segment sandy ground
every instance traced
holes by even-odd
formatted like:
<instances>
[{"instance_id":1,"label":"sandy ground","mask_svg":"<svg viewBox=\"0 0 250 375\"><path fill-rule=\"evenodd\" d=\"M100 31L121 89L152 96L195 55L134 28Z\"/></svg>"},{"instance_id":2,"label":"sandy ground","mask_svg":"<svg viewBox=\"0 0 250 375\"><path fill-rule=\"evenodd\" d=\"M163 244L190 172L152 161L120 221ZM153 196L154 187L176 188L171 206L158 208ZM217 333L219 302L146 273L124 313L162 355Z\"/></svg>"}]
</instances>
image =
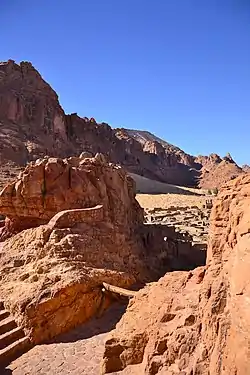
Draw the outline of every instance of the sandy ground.
<instances>
[{"instance_id":1,"label":"sandy ground","mask_svg":"<svg viewBox=\"0 0 250 375\"><path fill-rule=\"evenodd\" d=\"M7 368L0 370L1 375L76 375L100 375L100 365L103 357L105 340L109 332L114 329L116 324L120 319L125 310L125 305L115 304L100 318L93 319L87 323L69 332L58 337L55 341L48 344L38 345L11 363ZM118 373L124 375L132 375L136 369L132 368Z\"/></svg>"},{"instance_id":2,"label":"sandy ground","mask_svg":"<svg viewBox=\"0 0 250 375\"><path fill-rule=\"evenodd\" d=\"M187 207L196 206L201 208L207 199L211 199L211 196L199 195L192 195L172 194L136 194L136 198L140 204L144 208L167 208L171 206Z\"/></svg>"},{"instance_id":3,"label":"sandy ground","mask_svg":"<svg viewBox=\"0 0 250 375\"><path fill-rule=\"evenodd\" d=\"M136 174L130 173L129 174L134 180L136 184L136 188L138 193L149 194L165 194L169 193L174 194L192 194L192 193L201 195L204 194L204 190L200 189L191 188L164 183L154 180L149 179L145 177Z\"/></svg>"}]
</instances>

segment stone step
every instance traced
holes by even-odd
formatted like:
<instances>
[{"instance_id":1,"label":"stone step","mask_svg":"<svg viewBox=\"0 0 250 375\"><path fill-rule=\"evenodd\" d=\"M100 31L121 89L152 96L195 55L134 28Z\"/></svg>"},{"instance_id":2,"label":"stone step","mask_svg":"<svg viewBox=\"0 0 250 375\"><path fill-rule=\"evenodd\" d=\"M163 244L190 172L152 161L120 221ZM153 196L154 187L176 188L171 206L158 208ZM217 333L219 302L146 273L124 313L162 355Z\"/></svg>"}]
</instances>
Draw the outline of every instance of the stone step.
<instances>
[{"instance_id":1,"label":"stone step","mask_svg":"<svg viewBox=\"0 0 250 375\"><path fill-rule=\"evenodd\" d=\"M6 365L28 350L29 350L30 346L30 341L28 337L24 337L3 348L5 349L0 350L0 369L2 365Z\"/></svg>"},{"instance_id":2,"label":"stone step","mask_svg":"<svg viewBox=\"0 0 250 375\"><path fill-rule=\"evenodd\" d=\"M1 335L7 332L12 330L18 326L13 318L13 317L10 316L4 319L5 320L0 321L0 335Z\"/></svg>"},{"instance_id":3,"label":"stone step","mask_svg":"<svg viewBox=\"0 0 250 375\"><path fill-rule=\"evenodd\" d=\"M1 310L0 313L0 321L4 320L6 318L10 315L9 311L5 310Z\"/></svg>"},{"instance_id":4,"label":"stone step","mask_svg":"<svg viewBox=\"0 0 250 375\"><path fill-rule=\"evenodd\" d=\"M14 342L24 337L24 332L21 328L17 327L10 331L3 333L5 334L0 335L0 350L3 349Z\"/></svg>"}]
</instances>

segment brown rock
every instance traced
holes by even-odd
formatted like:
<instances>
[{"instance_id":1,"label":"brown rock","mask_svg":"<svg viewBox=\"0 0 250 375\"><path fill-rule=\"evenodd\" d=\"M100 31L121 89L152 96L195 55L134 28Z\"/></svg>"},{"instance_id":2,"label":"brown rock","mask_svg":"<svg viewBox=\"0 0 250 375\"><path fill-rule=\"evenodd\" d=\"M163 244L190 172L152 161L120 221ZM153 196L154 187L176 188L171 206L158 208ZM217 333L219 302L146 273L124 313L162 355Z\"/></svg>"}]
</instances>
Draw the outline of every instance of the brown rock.
<instances>
[{"instance_id":1,"label":"brown rock","mask_svg":"<svg viewBox=\"0 0 250 375\"><path fill-rule=\"evenodd\" d=\"M223 187L212 209L210 238L207 266L198 268L190 272L175 272L167 274L156 283L150 284L139 292L131 301L127 311L107 341L104 355L103 368L103 373L119 371L132 364L142 363L141 373L150 374L178 375L182 374L223 375L249 375L250 351L249 347L250 327L249 309L250 285L249 281L250 251L250 204L250 176L242 176Z\"/></svg>"},{"instance_id":2,"label":"brown rock","mask_svg":"<svg viewBox=\"0 0 250 375\"><path fill-rule=\"evenodd\" d=\"M208 157L204 156L200 156L195 159L197 163L202 164L201 174L199 180L199 185L201 188L208 189L219 188L228 181L234 179L245 172L235 163L230 154L227 154L224 158L220 158L220 156L216 154L212 154Z\"/></svg>"},{"instance_id":3,"label":"brown rock","mask_svg":"<svg viewBox=\"0 0 250 375\"><path fill-rule=\"evenodd\" d=\"M250 173L250 166L246 164L242 166L243 171L246 173Z\"/></svg>"},{"instance_id":4,"label":"brown rock","mask_svg":"<svg viewBox=\"0 0 250 375\"><path fill-rule=\"evenodd\" d=\"M134 224L143 222L143 211L135 199L135 187L132 179L126 175L125 171L113 165L107 164L104 157L98 153L95 158L71 158L62 160L58 158L50 158L38 160L28 165L21 175L19 179L8 185L4 188L0 194L0 212L7 216L5 228L2 229L2 235L4 240L8 233L15 233L21 230L47 223L55 214L63 210L81 208L93 207L101 203L103 206L104 217L106 221L111 222L117 226L124 226L129 230ZM132 206L129 204L133 200Z\"/></svg>"},{"instance_id":5,"label":"brown rock","mask_svg":"<svg viewBox=\"0 0 250 375\"><path fill-rule=\"evenodd\" d=\"M3 243L0 256L0 289L1 298L16 317L19 323L34 342L42 342L85 321L107 306L110 302L101 289L103 281L116 286L127 287L136 282L142 282L151 277L141 242L137 238L134 232L143 222L143 211L135 199L135 193L133 181L124 170L111 164L107 164L100 153L94 158L64 159L47 158L32 163L26 168L17 181L7 186L1 193L1 211L7 215L5 230L18 230L31 226L36 228L25 230Z\"/></svg>"}]
</instances>

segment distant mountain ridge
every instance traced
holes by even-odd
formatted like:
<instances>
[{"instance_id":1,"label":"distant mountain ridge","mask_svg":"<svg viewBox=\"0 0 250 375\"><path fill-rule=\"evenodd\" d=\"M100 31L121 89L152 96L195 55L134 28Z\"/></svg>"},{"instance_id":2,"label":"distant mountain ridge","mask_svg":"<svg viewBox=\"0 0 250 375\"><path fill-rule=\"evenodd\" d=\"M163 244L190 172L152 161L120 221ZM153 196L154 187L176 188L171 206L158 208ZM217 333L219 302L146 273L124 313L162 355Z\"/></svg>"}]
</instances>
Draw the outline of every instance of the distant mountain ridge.
<instances>
[{"instance_id":1,"label":"distant mountain ridge","mask_svg":"<svg viewBox=\"0 0 250 375\"><path fill-rule=\"evenodd\" d=\"M0 64L0 170L2 180L7 181L12 178L15 170L19 170L29 162L46 155L56 157L67 157L77 155L84 151L92 153L103 153L110 161L122 165L128 172L143 176L150 179L171 184L191 187L198 186L211 188L215 186L219 187L222 183L243 172L232 159L209 156L195 157L186 153L179 148L146 131L126 129L113 129L106 123L98 124L94 118L80 117L76 113L66 114L59 103L58 96L48 83L41 76L29 61L16 64L13 60L9 60Z\"/></svg>"},{"instance_id":2,"label":"distant mountain ridge","mask_svg":"<svg viewBox=\"0 0 250 375\"><path fill-rule=\"evenodd\" d=\"M158 137L152 133L148 131L141 130L125 129L129 135L135 139L139 142L144 145L147 141L153 142L155 141L160 143L161 144L166 148L172 149L178 151L185 152L176 146L171 144L168 142Z\"/></svg>"}]
</instances>

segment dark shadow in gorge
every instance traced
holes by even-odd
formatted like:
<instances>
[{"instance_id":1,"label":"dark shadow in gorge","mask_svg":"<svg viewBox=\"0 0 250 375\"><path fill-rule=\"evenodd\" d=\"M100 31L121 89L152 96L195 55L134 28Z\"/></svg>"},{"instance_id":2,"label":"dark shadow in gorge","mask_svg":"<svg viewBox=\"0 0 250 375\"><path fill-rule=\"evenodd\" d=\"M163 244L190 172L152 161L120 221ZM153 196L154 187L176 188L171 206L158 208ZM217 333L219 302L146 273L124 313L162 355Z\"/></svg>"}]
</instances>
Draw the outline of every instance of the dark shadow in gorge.
<instances>
[{"instance_id":1,"label":"dark shadow in gorge","mask_svg":"<svg viewBox=\"0 0 250 375\"><path fill-rule=\"evenodd\" d=\"M186 237L182 234L175 231L174 227L170 227L166 225L156 224L144 224L140 229L140 233L139 233L145 253L145 258L149 263L151 268L157 270L154 281L165 275L166 272L175 271L188 271L200 266L204 266L206 263L206 257L207 253L205 244L192 244L192 238Z\"/></svg>"},{"instance_id":2,"label":"dark shadow in gorge","mask_svg":"<svg viewBox=\"0 0 250 375\"><path fill-rule=\"evenodd\" d=\"M1 366L0 368L0 374L3 375L11 375L13 373L12 370L11 370L7 368L1 369Z\"/></svg>"}]
</instances>

